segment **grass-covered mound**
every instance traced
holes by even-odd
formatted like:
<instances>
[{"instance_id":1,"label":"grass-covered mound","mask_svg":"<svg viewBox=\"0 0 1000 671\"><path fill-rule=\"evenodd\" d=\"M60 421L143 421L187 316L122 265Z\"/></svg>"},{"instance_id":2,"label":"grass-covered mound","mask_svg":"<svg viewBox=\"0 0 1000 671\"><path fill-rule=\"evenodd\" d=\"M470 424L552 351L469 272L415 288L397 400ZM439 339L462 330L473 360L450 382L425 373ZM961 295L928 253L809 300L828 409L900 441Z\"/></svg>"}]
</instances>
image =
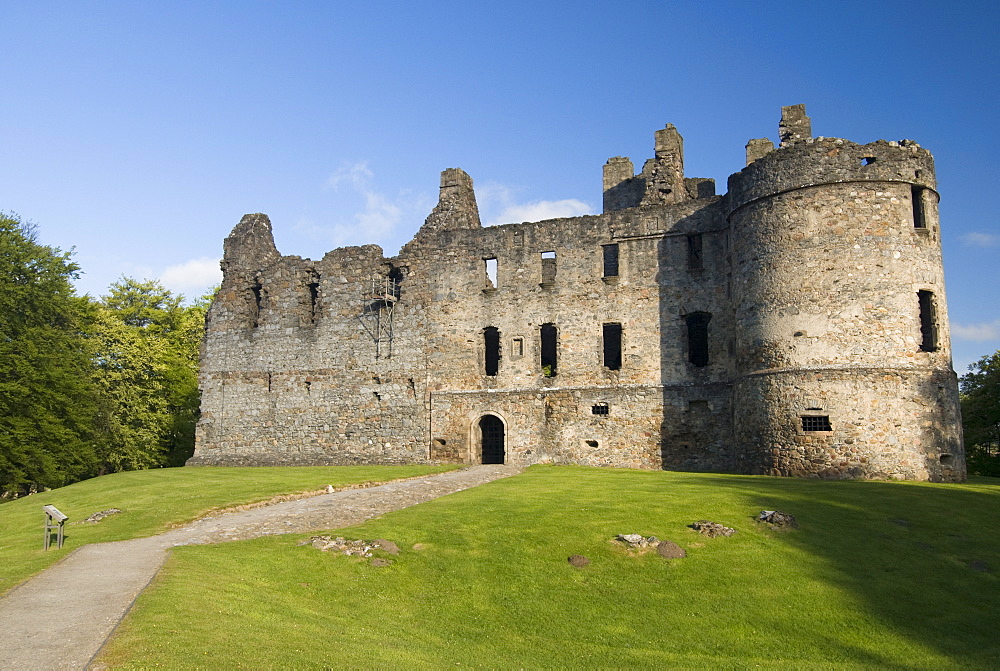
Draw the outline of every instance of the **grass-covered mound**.
<instances>
[{"instance_id":1,"label":"grass-covered mound","mask_svg":"<svg viewBox=\"0 0 1000 671\"><path fill-rule=\"evenodd\" d=\"M99 661L112 665L178 668L384 668L466 666L504 668L559 667L775 668L886 667L996 667L1000 646L995 635L1000 616L1000 484L985 480L965 485L821 481L565 467L535 467L522 474L429 502L337 533L350 538L387 538L402 549L387 567L298 544L308 536L271 537L245 542L178 548L153 586L143 595ZM687 551L687 558L667 560L654 553L633 555L610 541L616 534L633 532L674 541ZM779 532L754 522L761 509L779 509L797 517L799 529ZM687 527L704 518L738 529L730 538L705 538ZM576 553L590 558L591 564L575 569L566 559Z\"/></svg>"},{"instance_id":2,"label":"grass-covered mound","mask_svg":"<svg viewBox=\"0 0 1000 671\"><path fill-rule=\"evenodd\" d=\"M85 544L129 539L156 534L178 524L190 521L211 510L267 500L276 496L319 490L331 483L335 487L364 482L379 482L445 470L453 467L402 466L353 466L349 467L174 468L117 473L76 483L65 487L0 504L0 594ZM43 551L44 514L41 507L51 503L70 518L65 527L65 545L60 551L53 546L48 552ZM123 511L92 524L75 524L94 514L114 508Z\"/></svg>"}]
</instances>

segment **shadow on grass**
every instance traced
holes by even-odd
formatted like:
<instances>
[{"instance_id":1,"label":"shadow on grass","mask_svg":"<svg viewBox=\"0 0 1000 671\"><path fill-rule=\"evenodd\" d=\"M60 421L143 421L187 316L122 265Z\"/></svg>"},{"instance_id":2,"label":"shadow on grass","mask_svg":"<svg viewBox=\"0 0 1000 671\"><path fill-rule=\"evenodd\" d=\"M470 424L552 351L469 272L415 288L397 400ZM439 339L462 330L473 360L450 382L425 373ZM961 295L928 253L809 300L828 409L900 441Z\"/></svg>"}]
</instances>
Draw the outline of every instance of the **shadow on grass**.
<instances>
[{"instance_id":1,"label":"shadow on grass","mask_svg":"<svg viewBox=\"0 0 1000 671\"><path fill-rule=\"evenodd\" d=\"M1000 480L979 478L964 486L900 482L823 481L743 476L704 476L707 483L740 494L754 511L778 509L796 516L800 529L769 531L782 542L800 548L821 561L817 563L818 578L849 592L874 616L896 632L965 664L1000 665L1000 645L995 636L1000 614ZM757 524L753 515L746 520L746 525Z\"/></svg>"}]
</instances>

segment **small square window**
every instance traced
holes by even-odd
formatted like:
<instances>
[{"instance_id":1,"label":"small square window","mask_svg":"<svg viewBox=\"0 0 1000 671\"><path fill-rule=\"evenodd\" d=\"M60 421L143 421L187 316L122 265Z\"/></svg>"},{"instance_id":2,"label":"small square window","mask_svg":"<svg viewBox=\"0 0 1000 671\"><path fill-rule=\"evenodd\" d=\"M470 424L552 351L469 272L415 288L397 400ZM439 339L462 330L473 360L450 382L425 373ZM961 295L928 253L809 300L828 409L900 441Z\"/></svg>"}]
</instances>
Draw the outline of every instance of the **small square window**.
<instances>
[{"instance_id":1,"label":"small square window","mask_svg":"<svg viewBox=\"0 0 1000 671\"><path fill-rule=\"evenodd\" d=\"M609 415L610 408L608 404L603 402L599 402L592 406L592 415Z\"/></svg>"}]
</instances>

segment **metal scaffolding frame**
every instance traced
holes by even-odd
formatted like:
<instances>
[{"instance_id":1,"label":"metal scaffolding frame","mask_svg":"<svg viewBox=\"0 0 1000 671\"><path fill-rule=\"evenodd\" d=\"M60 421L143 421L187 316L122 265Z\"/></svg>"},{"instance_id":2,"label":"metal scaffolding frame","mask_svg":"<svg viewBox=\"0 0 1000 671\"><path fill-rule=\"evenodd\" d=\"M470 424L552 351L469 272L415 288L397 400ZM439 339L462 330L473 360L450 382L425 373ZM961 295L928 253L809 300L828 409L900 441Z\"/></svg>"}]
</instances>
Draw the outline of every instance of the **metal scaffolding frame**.
<instances>
[{"instance_id":1,"label":"metal scaffolding frame","mask_svg":"<svg viewBox=\"0 0 1000 671\"><path fill-rule=\"evenodd\" d=\"M399 298L399 283L393 278L386 276L374 276L362 296L363 306L362 313L359 318L365 328L374 341L376 358L390 358L392 353L393 329L393 316L394 308Z\"/></svg>"}]
</instances>

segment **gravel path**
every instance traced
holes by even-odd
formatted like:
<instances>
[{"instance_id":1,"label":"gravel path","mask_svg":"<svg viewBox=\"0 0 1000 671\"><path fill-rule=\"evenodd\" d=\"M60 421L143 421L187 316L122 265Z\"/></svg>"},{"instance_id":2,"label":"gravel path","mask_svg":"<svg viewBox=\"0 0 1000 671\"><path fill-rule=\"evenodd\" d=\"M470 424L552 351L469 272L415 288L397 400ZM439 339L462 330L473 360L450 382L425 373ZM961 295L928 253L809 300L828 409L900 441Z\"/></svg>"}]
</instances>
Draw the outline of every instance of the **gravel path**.
<instances>
[{"instance_id":1,"label":"gravel path","mask_svg":"<svg viewBox=\"0 0 1000 671\"><path fill-rule=\"evenodd\" d=\"M499 465L484 465L362 489L353 489L205 518L154 537L83 546L50 568L0 598L0 669L79 669L86 668L140 594L161 568L172 546L211 543L253 538L268 535L304 532L345 527L397 510L520 472L521 468Z\"/></svg>"}]
</instances>

